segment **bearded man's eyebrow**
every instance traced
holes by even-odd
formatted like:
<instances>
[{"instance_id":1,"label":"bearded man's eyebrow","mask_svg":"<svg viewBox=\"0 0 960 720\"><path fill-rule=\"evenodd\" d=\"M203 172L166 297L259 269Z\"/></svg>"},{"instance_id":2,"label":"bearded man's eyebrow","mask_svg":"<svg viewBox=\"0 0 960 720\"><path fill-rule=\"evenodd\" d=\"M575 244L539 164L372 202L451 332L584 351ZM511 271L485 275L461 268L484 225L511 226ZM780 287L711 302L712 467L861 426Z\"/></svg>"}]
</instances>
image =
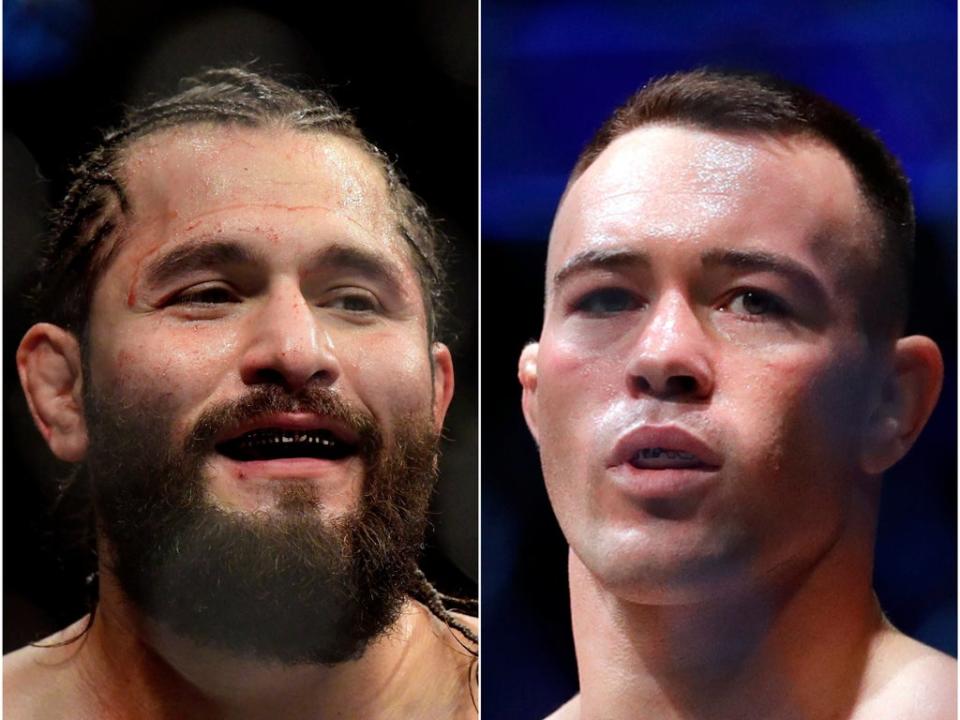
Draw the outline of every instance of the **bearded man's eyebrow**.
<instances>
[{"instance_id":1,"label":"bearded man's eyebrow","mask_svg":"<svg viewBox=\"0 0 960 720\"><path fill-rule=\"evenodd\" d=\"M595 270L626 270L638 268L646 268L650 266L650 256L645 252L636 250L614 249L591 249L576 254L567 260L564 264L553 276L553 287L558 287L571 278L579 274Z\"/></svg>"},{"instance_id":2,"label":"bearded man's eyebrow","mask_svg":"<svg viewBox=\"0 0 960 720\"><path fill-rule=\"evenodd\" d=\"M312 272L354 272L369 279L386 284L397 290L402 289L402 269L383 253L379 253L366 248L338 242L319 250L311 259L310 266Z\"/></svg>"},{"instance_id":3,"label":"bearded man's eyebrow","mask_svg":"<svg viewBox=\"0 0 960 720\"><path fill-rule=\"evenodd\" d=\"M144 271L145 281L151 285L161 285L171 279L195 270L228 265L254 264L263 261L261 255L253 250L236 242L224 241L210 241L186 244L152 260Z\"/></svg>"}]
</instances>

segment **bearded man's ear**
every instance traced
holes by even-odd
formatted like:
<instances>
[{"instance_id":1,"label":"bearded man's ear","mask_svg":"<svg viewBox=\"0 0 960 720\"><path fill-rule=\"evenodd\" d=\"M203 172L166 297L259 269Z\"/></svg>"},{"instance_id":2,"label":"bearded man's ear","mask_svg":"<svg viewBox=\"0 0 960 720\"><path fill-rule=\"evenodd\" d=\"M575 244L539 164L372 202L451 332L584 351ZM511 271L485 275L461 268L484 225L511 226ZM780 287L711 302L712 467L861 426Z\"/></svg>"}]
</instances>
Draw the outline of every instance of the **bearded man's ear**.
<instances>
[{"instance_id":1,"label":"bearded man's ear","mask_svg":"<svg viewBox=\"0 0 960 720\"><path fill-rule=\"evenodd\" d=\"M863 470L872 475L881 474L901 459L910 449L932 413L942 388L944 369L942 357L936 344L929 338L922 336L909 336L898 340L894 350L892 366L885 379L879 400L871 418L862 460Z\"/></svg>"},{"instance_id":2,"label":"bearded man's ear","mask_svg":"<svg viewBox=\"0 0 960 720\"><path fill-rule=\"evenodd\" d=\"M34 421L52 451L59 459L69 462L83 461L87 451L88 439L82 399L82 368L79 342L73 334L58 326L40 322L29 329L17 349L16 360L20 380Z\"/></svg>"},{"instance_id":3,"label":"bearded man's ear","mask_svg":"<svg viewBox=\"0 0 960 720\"><path fill-rule=\"evenodd\" d=\"M454 373L451 352L445 344L437 342L432 346L433 378L434 385L433 396L433 411L435 431L441 432L446 414L453 396L454 388Z\"/></svg>"}]
</instances>

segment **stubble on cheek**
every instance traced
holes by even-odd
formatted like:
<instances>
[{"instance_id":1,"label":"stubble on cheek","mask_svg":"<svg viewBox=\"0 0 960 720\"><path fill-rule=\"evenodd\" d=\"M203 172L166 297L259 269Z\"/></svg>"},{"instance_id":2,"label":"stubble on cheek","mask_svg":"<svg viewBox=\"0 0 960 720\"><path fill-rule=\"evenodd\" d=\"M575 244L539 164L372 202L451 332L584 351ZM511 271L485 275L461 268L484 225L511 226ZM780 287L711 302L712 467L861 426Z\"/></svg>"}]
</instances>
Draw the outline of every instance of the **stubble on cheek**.
<instances>
[{"instance_id":1,"label":"stubble on cheek","mask_svg":"<svg viewBox=\"0 0 960 720\"><path fill-rule=\"evenodd\" d=\"M132 418L150 418L154 429L161 429L168 441L184 436L189 429L189 418L181 417L183 382L172 380L178 375L172 368L173 361L170 357L163 359L147 345L126 345L120 348L105 348L100 352L90 352L85 363L84 392L84 405L89 425L91 414L100 413L105 408ZM131 332L127 337L135 341L136 335Z\"/></svg>"}]
</instances>

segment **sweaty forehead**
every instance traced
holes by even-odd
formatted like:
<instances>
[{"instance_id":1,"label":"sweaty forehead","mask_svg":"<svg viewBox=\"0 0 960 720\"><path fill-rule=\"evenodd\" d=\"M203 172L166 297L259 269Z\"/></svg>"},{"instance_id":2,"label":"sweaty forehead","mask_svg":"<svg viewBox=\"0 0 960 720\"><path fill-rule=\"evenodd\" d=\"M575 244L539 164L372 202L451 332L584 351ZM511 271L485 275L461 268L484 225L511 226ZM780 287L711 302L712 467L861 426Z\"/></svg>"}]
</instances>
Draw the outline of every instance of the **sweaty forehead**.
<instances>
[{"instance_id":1,"label":"sweaty forehead","mask_svg":"<svg viewBox=\"0 0 960 720\"><path fill-rule=\"evenodd\" d=\"M573 254L594 247L648 237L664 237L674 241L714 241L751 239L758 243L807 240L810 252L838 255L859 254L865 249L860 228L872 223L853 171L834 148L801 135L783 137L713 132L685 126L652 124L631 131L613 141L569 188L559 208L551 234L547 271L552 273Z\"/></svg>"},{"instance_id":2,"label":"sweaty forehead","mask_svg":"<svg viewBox=\"0 0 960 720\"><path fill-rule=\"evenodd\" d=\"M280 127L249 128L236 126L193 125L154 133L131 144L122 155L121 173L135 223L164 223L189 222L218 211L237 207L300 208L321 208L338 213L376 236L388 229L392 221L385 178L378 164L352 140L328 133L302 132Z\"/></svg>"}]
</instances>

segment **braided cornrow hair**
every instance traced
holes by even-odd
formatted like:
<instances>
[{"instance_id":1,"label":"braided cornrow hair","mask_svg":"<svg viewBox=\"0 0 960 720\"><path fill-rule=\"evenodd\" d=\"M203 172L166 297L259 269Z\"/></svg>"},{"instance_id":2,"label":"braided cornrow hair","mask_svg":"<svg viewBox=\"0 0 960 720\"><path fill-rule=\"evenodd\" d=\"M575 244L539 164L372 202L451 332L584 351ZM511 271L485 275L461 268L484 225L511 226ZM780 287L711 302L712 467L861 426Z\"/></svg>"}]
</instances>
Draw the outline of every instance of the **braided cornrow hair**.
<instances>
[{"instance_id":1,"label":"braided cornrow hair","mask_svg":"<svg viewBox=\"0 0 960 720\"><path fill-rule=\"evenodd\" d=\"M475 688L473 681L479 682L479 636L454 616L450 608L459 609L476 616L478 609L478 602L473 599L460 598L440 593L433 585L419 567L413 567L414 585L410 593L413 598L426 606L433 615L446 624L457 643L472 657L468 673L468 681L474 708L478 710L478 700L474 692ZM470 644L464 643L452 630L459 632Z\"/></svg>"},{"instance_id":2,"label":"braided cornrow hair","mask_svg":"<svg viewBox=\"0 0 960 720\"><path fill-rule=\"evenodd\" d=\"M408 244L420 280L428 322L429 341L437 340L447 315L445 263L449 252L448 242L417 197L410 191L395 164L363 135L351 114L339 108L329 95L321 91L303 91L244 68L227 68L206 71L183 81L184 89L172 97L161 99L143 107L128 109L119 127L103 134L103 142L71 170L71 180L64 199L51 215L51 232L45 241L36 285L30 297L38 319L54 322L81 336L86 326L91 294L117 243L106 242L120 229L122 219L131 208L120 177L123 157L137 139L168 129L202 123L256 127L278 126L306 132L331 133L353 140L382 167L397 220L397 231Z\"/></svg>"},{"instance_id":3,"label":"braided cornrow hair","mask_svg":"<svg viewBox=\"0 0 960 720\"><path fill-rule=\"evenodd\" d=\"M472 614L477 613L478 605L476 600L456 597L440 593L428 579L421 569L418 567L414 569L415 584L411 593L414 598L426 606L432 614L452 629L456 630L464 636L474 647L469 647L457 639L460 644L474 656L478 655L479 640L478 635L454 616L450 609L460 609Z\"/></svg>"}]
</instances>

